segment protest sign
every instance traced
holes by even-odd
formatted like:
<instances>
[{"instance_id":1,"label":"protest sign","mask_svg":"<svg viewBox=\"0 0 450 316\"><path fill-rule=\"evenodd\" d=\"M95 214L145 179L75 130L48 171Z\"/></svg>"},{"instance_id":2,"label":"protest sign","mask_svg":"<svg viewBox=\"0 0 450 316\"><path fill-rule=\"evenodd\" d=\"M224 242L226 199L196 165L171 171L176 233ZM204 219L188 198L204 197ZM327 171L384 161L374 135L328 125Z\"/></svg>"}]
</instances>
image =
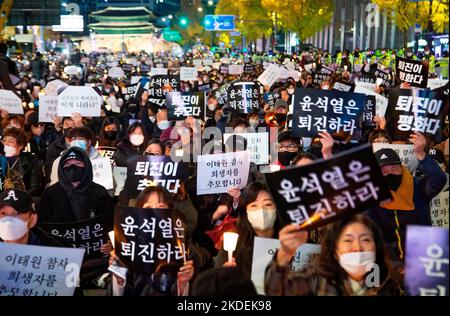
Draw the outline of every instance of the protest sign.
<instances>
[{"instance_id":1,"label":"protest sign","mask_svg":"<svg viewBox=\"0 0 450 316\"><path fill-rule=\"evenodd\" d=\"M419 132L427 135L431 135L435 141L440 142L443 137L443 130L445 118L448 113L448 107L444 106L445 98L443 94L428 90L418 89L390 89L389 94L389 103L386 115L386 121L390 123L386 125L386 130L393 140L407 141L412 132Z\"/></svg>"},{"instance_id":2,"label":"protest sign","mask_svg":"<svg viewBox=\"0 0 450 316\"><path fill-rule=\"evenodd\" d=\"M333 90L348 92L353 91L355 87L353 84L341 82L335 82L333 86Z\"/></svg>"},{"instance_id":3,"label":"protest sign","mask_svg":"<svg viewBox=\"0 0 450 316\"><path fill-rule=\"evenodd\" d=\"M203 118L204 114L205 102L205 96L203 92L168 92L166 98L166 105L168 109L168 121L183 121L187 118L191 116L197 118Z\"/></svg>"},{"instance_id":4,"label":"protest sign","mask_svg":"<svg viewBox=\"0 0 450 316\"><path fill-rule=\"evenodd\" d=\"M228 87L228 104L227 108L233 112L242 113L249 113L253 112L258 111L260 107L259 100L259 89L258 85L253 82L235 82Z\"/></svg>"},{"instance_id":5,"label":"protest sign","mask_svg":"<svg viewBox=\"0 0 450 316\"><path fill-rule=\"evenodd\" d=\"M183 81L196 81L198 73L196 68L194 67L181 67L180 70L180 80Z\"/></svg>"},{"instance_id":6,"label":"protest sign","mask_svg":"<svg viewBox=\"0 0 450 316\"><path fill-rule=\"evenodd\" d=\"M429 79L428 81L427 88L431 89L429 90L434 90L439 88L442 87L446 86L449 82L449 80L447 79Z\"/></svg>"},{"instance_id":7,"label":"protest sign","mask_svg":"<svg viewBox=\"0 0 450 316\"><path fill-rule=\"evenodd\" d=\"M374 69L373 72L374 76L379 79L381 79L380 82L379 86L385 87L389 87L390 85L390 75L387 73L379 69Z\"/></svg>"},{"instance_id":8,"label":"protest sign","mask_svg":"<svg viewBox=\"0 0 450 316\"><path fill-rule=\"evenodd\" d=\"M151 68L150 66L145 64L141 64L140 66L139 64L139 69L141 74L148 75L149 72L150 74Z\"/></svg>"},{"instance_id":9,"label":"protest sign","mask_svg":"<svg viewBox=\"0 0 450 316\"><path fill-rule=\"evenodd\" d=\"M58 104L58 97L56 96L51 96L41 95L39 98L39 107L38 112L39 122L48 123L52 123L53 121L53 117L57 116Z\"/></svg>"},{"instance_id":10,"label":"protest sign","mask_svg":"<svg viewBox=\"0 0 450 316\"><path fill-rule=\"evenodd\" d=\"M261 82L264 86L268 86L270 87L277 81L280 76L281 72L282 71L280 67L274 64L270 64L270 66L258 77L257 81Z\"/></svg>"},{"instance_id":11,"label":"protest sign","mask_svg":"<svg viewBox=\"0 0 450 316\"><path fill-rule=\"evenodd\" d=\"M245 63L244 66L244 74L249 75L251 75L255 73L255 65L251 63Z\"/></svg>"},{"instance_id":12,"label":"protest sign","mask_svg":"<svg viewBox=\"0 0 450 316\"><path fill-rule=\"evenodd\" d=\"M182 182L186 180L188 175L188 168L187 163L181 162L173 162L170 157L162 156L138 156L128 160L127 169L127 177L124 188L127 192L128 197L131 199L137 197L140 192L149 186L158 186L165 187L170 193L177 193Z\"/></svg>"},{"instance_id":13,"label":"protest sign","mask_svg":"<svg viewBox=\"0 0 450 316\"><path fill-rule=\"evenodd\" d=\"M358 82L357 81L356 86L354 92L364 94L368 96L375 96L376 100L375 115L384 117L388 106L388 98L385 97L375 92L374 93L373 87L370 89L366 89L367 85L366 84L362 85Z\"/></svg>"},{"instance_id":14,"label":"protest sign","mask_svg":"<svg viewBox=\"0 0 450 316\"><path fill-rule=\"evenodd\" d=\"M284 223L294 223L301 224L302 228L312 229L335 220L347 214L364 211L366 209L391 200L391 196L370 145L366 144L333 156L333 158L316 162L307 166L287 168L274 173L264 173L266 180L280 216Z\"/></svg>"},{"instance_id":15,"label":"protest sign","mask_svg":"<svg viewBox=\"0 0 450 316\"><path fill-rule=\"evenodd\" d=\"M109 68L108 76L112 78L118 78L123 77L125 76L124 69L123 69L119 67L114 67L110 69ZM124 64L123 66L125 66Z\"/></svg>"},{"instance_id":16,"label":"protest sign","mask_svg":"<svg viewBox=\"0 0 450 316\"><path fill-rule=\"evenodd\" d=\"M60 80L53 80L48 82L45 88L45 94L48 96L58 96L58 95L64 88L68 87L68 84Z\"/></svg>"},{"instance_id":17,"label":"protest sign","mask_svg":"<svg viewBox=\"0 0 450 316\"><path fill-rule=\"evenodd\" d=\"M184 261L188 260L187 250L185 242L185 224L182 220L173 210L165 209L147 209L127 207L123 206L116 210L114 221L114 227L115 251L117 255L130 271L150 274L169 264L178 266L177 270L182 266Z\"/></svg>"},{"instance_id":18,"label":"protest sign","mask_svg":"<svg viewBox=\"0 0 450 316\"><path fill-rule=\"evenodd\" d=\"M226 143L229 137L233 135L238 135L245 138L247 146L246 149L249 153L249 157L250 161L258 165L265 164L269 164L269 135L266 131L261 133L247 133L233 134L227 133L223 134L223 142Z\"/></svg>"},{"instance_id":19,"label":"protest sign","mask_svg":"<svg viewBox=\"0 0 450 316\"><path fill-rule=\"evenodd\" d=\"M166 68L158 68L152 67L150 73L151 76L167 76L168 74L168 69Z\"/></svg>"},{"instance_id":20,"label":"protest sign","mask_svg":"<svg viewBox=\"0 0 450 316\"><path fill-rule=\"evenodd\" d=\"M230 153L198 156L197 173L197 194L200 195L220 193L226 193L231 188L237 187L241 189L246 187L248 179L250 163L249 158L249 153L246 151L239 151Z\"/></svg>"},{"instance_id":21,"label":"protest sign","mask_svg":"<svg viewBox=\"0 0 450 316\"><path fill-rule=\"evenodd\" d=\"M376 77L372 75L360 74L354 78L354 80L356 85L362 85L366 88L370 90L374 90L373 89L376 85Z\"/></svg>"},{"instance_id":22,"label":"protest sign","mask_svg":"<svg viewBox=\"0 0 450 316\"><path fill-rule=\"evenodd\" d=\"M376 104L376 97L372 95L366 95L366 99L365 108L363 116L363 126L374 127L376 126L375 122L373 121L375 116Z\"/></svg>"},{"instance_id":23,"label":"protest sign","mask_svg":"<svg viewBox=\"0 0 450 316\"><path fill-rule=\"evenodd\" d=\"M58 116L63 117L70 116L74 113L78 113L82 116L87 117L100 117L100 111L103 100L101 96L91 87L83 86L68 86L58 97Z\"/></svg>"},{"instance_id":24,"label":"protest sign","mask_svg":"<svg viewBox=\"0 0 450 316\"><path fill-rule=\"evenodd\" d=\"M402 58L397 56L396 59L396 75L398 79L402 82L409 83L412 87L427 88L428 76L429 70L427 65L420 61Z\"/></svg>"},{"instance_id":25,"label":"protest sign","mask_svg":"<svg viewBox=\"0 0 450 316\"><path fill-rule=\"evenodd\" d=\"M223 64L221 65L219 70L221 74L228 74L229 72L229 65L227 64Z\"/></svg>"},{"instance_id":26,"label":"protest sign","mask_svg":"<svg viewBox=\"0 0 450 316\"><path fill-rule=\"evenodd\" d=\"M110 157L100 157L95 159L91 159L91 161L93 172L93 181L98 184L103 186L105 189L109 190L113 189L113 179L111 161Z\"/></svg>"},{"instance_id":27,"label":"protest sign","mask_svg":"<svg viewBox=\"0 0 450 316\"><path fill-rule=\"evenodd\" d=\"M310 89L301 89L296 89L295 98L293 101L294 109L292 120L293 135L299 137L315 137L320 132L327 131L333 133L345 132L352 136L352 141L358 141L362 136L362 118L366 102L364 94L328 90Z\"/></svg>"},{"instance_id":28,"label":"protest sign","mask_svg":"<svg viewBox=\"0 0 450 316\"><path fill-rule=\"evenodd\" d=\"M112 160L113 160L113 157L117 149L116 147L103 146L99 146L97 149L98 152L101 157L106 157Z\"/></svg>"},{"instance_id":29,"label":"protest sign","mask_svg":"<svg viewBox=\"0 0 450 316\"><path fill-rule=\"evenodd\" d=\"M113 169L113 175L115 183L115 191L114 195L117 196L119 196L120 192L123 190L124 186L127 176L127 167L122 167L114 166Z\"/></svg>"},{"instance_id":30,"label":"protest sign","mask_svg":"<svg viewBox=\"0 0 450 316\"><path fill-rule=\"evenodd\" d=\"M449 233L448 229L435 227L409 225L406 231L406 238L405 281L406 294L410 296L448 296L449 284Z\"/></svg>"},{"instance_id":31,"label":"protest sign","mask_svg":"<svg viewBox=\"0 0 450 316\"><path fill-rule=\"evenodd\" d=\"M243 66L241 65L236 65L232 64L234 65L229 65L229 67L228 71L230 75L239 75L243 73Z\"/></svg>"},{"instance_id":32,"label":"protest sign","mask_svg":"<svg viewBox=\"0 0 450 316\"><path fill-rule=\"evenodd\" d=\"M276 251L280 247L280 243L278 239L255 237L254 238L253 256L252 262L251 279L255 286L258 294L263 295L265 294L264 287L264 281L265 271L269 263L271 262ZM299 271L307 266L310 263L312 255L320 253L321 245L309 244L304 244L298 248L293 258L292 267L292 271Z\"/></svg>"},{"instance_id":33,"label":"protest sign","mask_svg":"<svg viewBox=\"0 0 450 316\"><path fill-rule=\"evenodd\" d=\"M77 284L85 250L68 248L36 246L0 242L0 296L73 296Z\"/></svg>"},{"instance_id":34,"label":"protest sign","mask_svg":"<svg viewBox=\"0 0 450 316\"><path fill-rule=\"evenodd\" d=\"M16 95L13 91L8 90L0 89L0 109L6 111L10 114L18 114L23 115L24 113L22 105L22 101L20 97Z\"/></svg>"},{"instance_id":35,"label":"protest sign","mask_svg":"<svg viewBox=\"0 0 450 316\"><path fill-rule=\"evenodd\" d=\"M388 148L394 150L399 156L403 166L405 166L413 174L417 168L418 164L418 160L414 152L414 144L394 144L376 143L372 143L374 153L381 149Z\"/></svg>"},{"instance_id":36,"label":"protest sign","mask_svg":"<svg viewBox=\"0 0 450 316\"><path fill-rule=\"evenodd\" d=\"M149 94L152 98L165 100L167 92L178 91L180 84L180 80L179 76L169 75L156 75L151 78L149 82L142 87L147 90ZM141 84L142 86L142 81Z\"/></svg>"},{"instance_id":37,"label":"protest sign","mask_svg":"<svg viewBox=\"0 0 450 316\"><path fill-rule=\"evenodd\" d=\"M263 98L264 103L268 105L270 107L274 107L275 105L276 100L280 97L279 93L264 93Z\"/></svg>"},{"instance_id":38,"label":"protest sign","mask_svg":"<svg viewBox=\"0 0 450 316\"><path fill-rule=\"evenodd\" d=\"M430 211L431 215L432 225L436 227L440 227L449 228L449 191L444 191L432 199L430 203Z\"/></svg>"}]
</instances>

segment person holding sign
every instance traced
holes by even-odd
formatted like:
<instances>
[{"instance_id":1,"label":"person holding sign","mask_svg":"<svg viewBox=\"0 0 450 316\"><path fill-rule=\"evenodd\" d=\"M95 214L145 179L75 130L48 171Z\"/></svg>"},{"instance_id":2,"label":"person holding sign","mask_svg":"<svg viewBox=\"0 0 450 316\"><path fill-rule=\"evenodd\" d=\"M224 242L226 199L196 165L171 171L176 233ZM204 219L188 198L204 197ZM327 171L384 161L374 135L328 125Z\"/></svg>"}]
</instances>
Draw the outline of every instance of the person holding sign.
<instances>
[{"instance_id":1,"label":"person holding sign","mask_svg":"<svg viewBox=\"0 0 450 316\"><path fill-rule=\"evenodd\" d=\"M381 230L374 222L364 215L353 215L332 224L327 230L321 246L321 253L313 257L312 261L302 270L295 272L291 272L291 263L297 249L307 241L308 232L300 230L299 224L289 224L279 231L279 236L281 247L275 254L265 273L265 291L267 295L274 296L372 296L398 296L402 294L399 284L390 276L389 265L389 260L385 251L383 237Z\"/></svg>"}]
</instances>

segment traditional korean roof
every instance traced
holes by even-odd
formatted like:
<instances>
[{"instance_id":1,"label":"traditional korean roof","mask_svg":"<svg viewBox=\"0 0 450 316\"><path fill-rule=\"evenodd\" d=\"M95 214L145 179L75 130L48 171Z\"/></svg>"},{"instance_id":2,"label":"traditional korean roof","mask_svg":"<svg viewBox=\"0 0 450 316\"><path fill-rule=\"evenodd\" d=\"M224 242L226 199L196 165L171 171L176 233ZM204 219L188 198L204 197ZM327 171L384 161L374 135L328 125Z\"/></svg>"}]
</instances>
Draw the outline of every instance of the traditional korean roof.
<instances>
[{"instance_id":1,"label":"traditional korean roof","mask_svg":"<svg viewBox=\"0 0 450 316\"><path fill-rule=\"evenodd\" d=\"M105 9L97 11L91 13L90 16L101 22L114 21L153 21L156 17L153 12L142 6L143 7L108 7Z\"/></svg>"}]
</instances>

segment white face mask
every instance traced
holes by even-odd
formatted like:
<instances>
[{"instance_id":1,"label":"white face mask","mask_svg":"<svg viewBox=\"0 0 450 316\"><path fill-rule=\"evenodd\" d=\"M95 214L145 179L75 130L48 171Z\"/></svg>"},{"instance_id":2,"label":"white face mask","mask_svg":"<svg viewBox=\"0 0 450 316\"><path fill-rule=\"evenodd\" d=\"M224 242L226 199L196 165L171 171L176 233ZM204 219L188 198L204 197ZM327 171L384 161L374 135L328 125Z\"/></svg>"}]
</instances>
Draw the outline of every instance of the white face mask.
<instances>
[{"instance_id":1,"label":"white face mask","mask_svg":"<svg viewBox=\"0 0 450 316\"><path fill-rule=\"evenodd\" d=\"M144 140L144 136L142 135L135 134L131 134L129 138L130 138L130 142L135 146L139 146L143 144Z\"/></svg>"},{"instance_id":2,"label":"white face mask","mask_svg":"<svg viewBox=\"0 0 450 316\"><path fill-rule=\"evenodd\" d=\"M274 224L276 219L276 212L275 210L271 210L259 209L260 210L251 211L247 211L247 216L248 220L252 226L255 230L266 230L273 227Z\"/></svg>"},{"instance_id":3,"label":"white face mask","mask_svg":"<svg viewBox=\"0 0 450 316\"><path fill-rule=\"evenodd\" d=\"M165 130L169 128L170 126L170 122L165 120L166 121L159 121L157 124L158 128L161 130Z\"/></svg>"},{"instance_id":4,"label":"white face mask","mask_svg":"<svg viewBox=\"0 0 450 316\"><path fill-rule=\"evenodd\" d=\"M16 148L11 146L5 145L4 148L5 156L8 157L12 157L16 155L17 151L17 149Z\"/></svg>"},{"instance_id":5,"label":"white face mask","mask_svg":"<svg viewBox=\"0 0 450 316\"><path fill-rule=\"evenodd\" d=\"M339 262L342 268L348 273L359 277L364 275L370 271L372 264L374 264L376 259L376 253L372 251L364 251L362 252L352 252L343 254L339 258Z\"/></svg>"},{"instance_id":6,"label":"white face mask","mask_svg":"<svg viewBox=\"0 0 450 316\"><path fill-rule=\"evenodd\" d=\"M149 116L150 121L153 123L156 121L156 117L154 116Z\"/></svg>"},{"instance_id":7,"label":"white face mask","mask_svg":"<svg viewBox=\"0 0 450 316\"><path fill-rule=\"evenodd\" d=\"M329 86L327 85L325 85L321 88L324 90L329 90Z\"/></svg>"},{"instance_id":8,"label":"white face mask","mask_svg":"<svg viewBox=\"0 0 450 316\"><path fill-rule=\"evenodd\" d=\"M213 104L208 104L208 108L210 111L214 111L215 109L215 105Z\"/></svg>"},{"instance_id":9,"label":"white face mask","mask_svg":"<svg viewBox=\"0 0 450 316\"><path fill-rule=\"evenodd\" d=\"M295 89L287 89L288 94L293 95L295 93Z\"/></svg>"},{"instance_id":10,"label":"white face mask","mask_svg":"<svg viewBox=\"0 0 450 316\"><path fill-rule=\"evenodd\" d=\"M17 240L24 236L28 231L28 227L27 222L25 222L16 217L10 216L6 216L0 219L0 238L5 241L12 241Z\"/></svg>"},{"instance_id":11,"label":"white face mask","mask_svg":"<svg viewBox=\"0 0 450 316\"><path fill-rule=\"evenodd\" d=\"M409 52L405 55L407 55L407 57L411 57L412 55L413 54Z\"/></svg>"}]
</instances>

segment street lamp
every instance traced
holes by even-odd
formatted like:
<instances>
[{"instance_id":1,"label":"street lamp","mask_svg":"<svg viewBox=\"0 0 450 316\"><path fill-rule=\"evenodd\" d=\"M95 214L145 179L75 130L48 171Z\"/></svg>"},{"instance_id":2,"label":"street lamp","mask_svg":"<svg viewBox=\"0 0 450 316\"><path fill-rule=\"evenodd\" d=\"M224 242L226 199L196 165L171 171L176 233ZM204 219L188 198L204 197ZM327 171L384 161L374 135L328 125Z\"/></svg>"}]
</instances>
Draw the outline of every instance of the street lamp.
<instances>
[{"instance_id":1,"label":"street lamp","mask_svg":"<svg viewBox=\"0 0 450 316\"><path fill-rule=\"evenodd\" d=\"M215 3L211 0L209 0L208 3L209 6L211 6Z\"/></svg>"},{"instance_id":2,"label":"street lamp","mask_svg":"<svg viewBox=\"0 0 450 316\"><path fill-rule=\"evenodd\" d=\"M169 20L170 19L173 19L173 16L172 15L168 15Z\"/></svg>"},{"instance_id":3,"label":"street lamp","mask_svg":"<svg viewBox=\"0 0 450 316\"><path fill-rule=\"evenodd\" d=\"M162 22L166 22L166 18L164 17L160 20L162 20Z\"/></svg>"},{"instance_id":4,"label":"street lamp","mask_svg":"<svg viewBox=\"0 0 450 316\"><path fill-rule=\"evenodd\" d=\"M198 12L202 12L203 10L203 8L202 7L198 7L197 11L198 9Z\"/></svg>"}]
</instances>

